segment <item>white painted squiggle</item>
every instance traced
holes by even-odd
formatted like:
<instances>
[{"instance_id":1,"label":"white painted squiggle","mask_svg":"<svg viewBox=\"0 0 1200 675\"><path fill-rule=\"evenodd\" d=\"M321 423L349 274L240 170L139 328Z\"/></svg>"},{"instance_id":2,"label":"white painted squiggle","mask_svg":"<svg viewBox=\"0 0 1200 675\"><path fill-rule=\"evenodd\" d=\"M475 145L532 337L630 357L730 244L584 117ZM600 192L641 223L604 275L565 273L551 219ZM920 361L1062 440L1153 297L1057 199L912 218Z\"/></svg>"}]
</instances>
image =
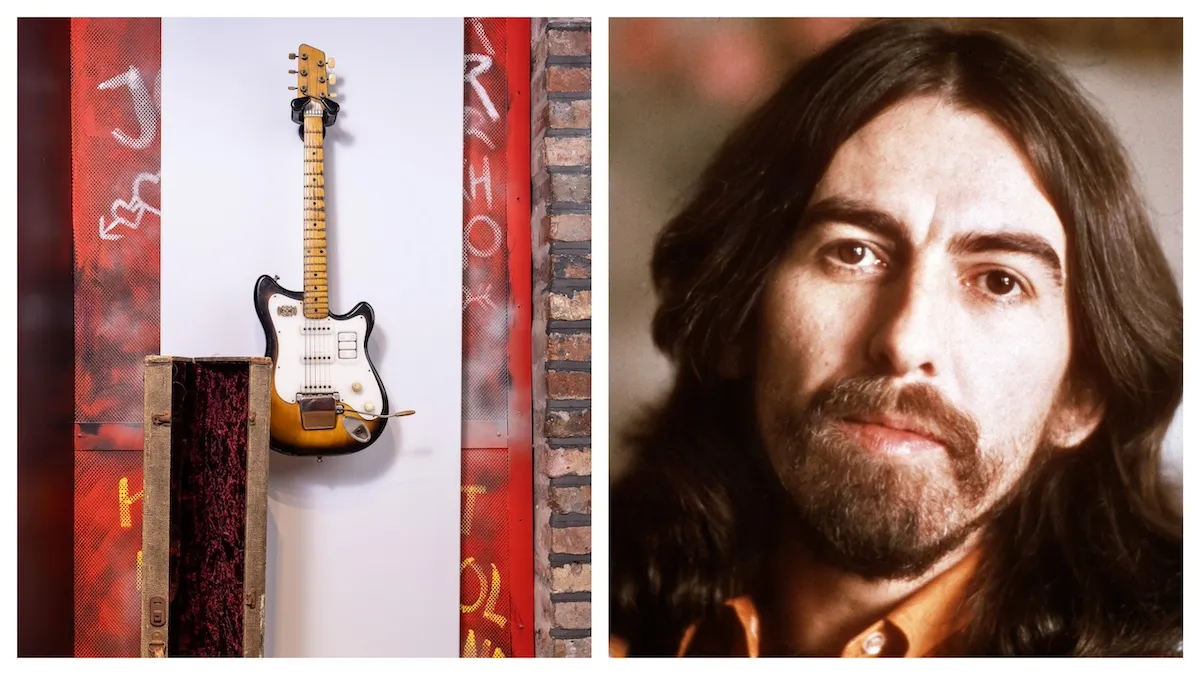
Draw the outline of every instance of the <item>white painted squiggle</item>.
<instances>
[{"instance_id":1,"label":"white painted squiggle","mask_svg":"<svg viewBox=\"0 0 1200 675\"><path fill-rule=\"evenodd\" d=\"M116 240L121 239L123 235L114 232L118 226L123 225L130 229L138 229L142 218L146 212L161 216L160 210L142 200L140 194L140 187L143 182L160 183L160 173L139 173L134 179L131 188L132 195L129 201L118 198L112 203L110 211L111 219L108 223L103 215L99 217L99 237L104 240ZM119 211L132 212L132 220L126 217Z\"/></svg>"}]
</instances>

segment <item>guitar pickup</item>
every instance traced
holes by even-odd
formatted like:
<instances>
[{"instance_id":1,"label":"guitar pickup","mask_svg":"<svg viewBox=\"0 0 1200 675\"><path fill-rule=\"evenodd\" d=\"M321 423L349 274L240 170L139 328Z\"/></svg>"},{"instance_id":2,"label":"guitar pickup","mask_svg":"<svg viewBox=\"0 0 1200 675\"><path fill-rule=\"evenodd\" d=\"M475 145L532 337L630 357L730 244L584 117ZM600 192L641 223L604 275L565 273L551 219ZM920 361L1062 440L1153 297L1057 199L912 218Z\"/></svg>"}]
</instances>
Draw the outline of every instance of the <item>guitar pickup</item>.
<instances>
[{"instance_id":1,"label":"guitar pickup","mask_svg":"<svg viewBox=\"0 0 1200 675\"><path fill-rule=\"evenodd\" d=\"M353 332L338 332L338 355L340 359L353 359L357 358L357 333Z\"/></svg>"}]
</instances>

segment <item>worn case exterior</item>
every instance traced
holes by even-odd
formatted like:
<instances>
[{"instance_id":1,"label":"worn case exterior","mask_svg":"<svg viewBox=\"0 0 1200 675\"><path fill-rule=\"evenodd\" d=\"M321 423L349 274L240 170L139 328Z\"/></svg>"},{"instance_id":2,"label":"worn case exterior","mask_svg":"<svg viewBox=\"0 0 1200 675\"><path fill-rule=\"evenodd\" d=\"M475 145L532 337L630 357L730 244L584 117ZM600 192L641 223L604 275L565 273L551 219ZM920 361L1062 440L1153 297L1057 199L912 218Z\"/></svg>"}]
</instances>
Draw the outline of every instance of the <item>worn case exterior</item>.
<instances>
[{"instance_id":1,"label":"worn case exterior","mask_svg":"<svg viewBox=\"0 0 1200 675\"><path fill-rule=\"evenodd\" d=\"M249 402L246 429L248 436L244 579L244 653L227 656L263 657L265 625L267 492L270 416L270 382L273 361L265 357L216 357L194 358L149 355L144 361L144 462L141 657L167 657L170 619L169 586L170 563L169 559L171 486L171 433L173 374L176 362L245 363L249 371Z\"/></svg>"}]
</instances>

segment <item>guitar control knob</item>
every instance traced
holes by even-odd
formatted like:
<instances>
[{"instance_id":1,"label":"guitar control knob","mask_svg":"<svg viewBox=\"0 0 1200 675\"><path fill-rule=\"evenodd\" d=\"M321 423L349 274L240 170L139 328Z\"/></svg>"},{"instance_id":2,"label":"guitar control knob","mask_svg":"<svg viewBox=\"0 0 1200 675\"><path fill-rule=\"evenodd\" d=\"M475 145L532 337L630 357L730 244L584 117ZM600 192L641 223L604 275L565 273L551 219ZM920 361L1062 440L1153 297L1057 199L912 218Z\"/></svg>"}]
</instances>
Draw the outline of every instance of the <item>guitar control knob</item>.
<instances>
[{"instance_id":1,"label":"guitar control knob","mask_svg":"<svg viewBox=\"0 0 1200 675\"><path fill-rule=\"evenodd\" d=\"M356 393L360 393L363 388L360 382L354 382L351 386L352 391Z\"/></svg>"},{"instance_id":2,"label":"guitar control knob","mask_svg":"<svg viewBox=\"0 0 1200 675\"><path fill-rule=\"evenodd\" d=\"M364 410L369 413L373 412L375 407L372 403L366 403L364 406Z\"/></svg>"}]
</instances>

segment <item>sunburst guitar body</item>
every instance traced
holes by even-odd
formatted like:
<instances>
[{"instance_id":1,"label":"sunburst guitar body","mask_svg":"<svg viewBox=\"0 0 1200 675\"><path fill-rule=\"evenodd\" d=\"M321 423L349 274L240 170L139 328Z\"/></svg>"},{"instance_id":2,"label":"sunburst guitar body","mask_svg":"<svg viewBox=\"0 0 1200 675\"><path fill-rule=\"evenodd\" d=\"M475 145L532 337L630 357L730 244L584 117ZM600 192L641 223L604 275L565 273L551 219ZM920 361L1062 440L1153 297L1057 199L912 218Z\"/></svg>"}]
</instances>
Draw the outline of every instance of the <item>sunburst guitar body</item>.
<instances>
[{"instance_id":1,"label":"sunburst guitar body","mask_svg":"<svg viewBox=\"0 0 1200 675\"><path fill-rule=\"evenodd\" d=\"M254 290L254 305L266 337L267 354L273 361L270 438L272 448L283 454L318 457L344 455L365 449L381 437L389 417L408 415L414 411L389 414L387 393L370 356L369 340L376 320L371 306L362 301L344 315L330 314L328 305L329 289L325 210L324 141L325 129L335 123L338 108L327 88L334 80L323 52L301 44L299 53L289 55L300 62L297 71L299 96L291 101L292 122L298 124L304 147L304 261L303 290L286 290L272 276L260 276Z\"/></svg>"}]
</instances>

